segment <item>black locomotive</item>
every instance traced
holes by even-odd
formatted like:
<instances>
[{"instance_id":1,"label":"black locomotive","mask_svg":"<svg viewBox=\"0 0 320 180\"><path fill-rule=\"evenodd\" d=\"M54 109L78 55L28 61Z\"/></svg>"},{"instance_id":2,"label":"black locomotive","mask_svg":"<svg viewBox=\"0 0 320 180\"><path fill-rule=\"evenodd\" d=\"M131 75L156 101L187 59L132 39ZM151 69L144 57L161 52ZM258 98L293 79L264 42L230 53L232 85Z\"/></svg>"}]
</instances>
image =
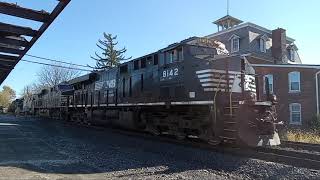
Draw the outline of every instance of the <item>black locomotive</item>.
<instances>
[{"instance_id":1,"label":"black locomotive","mask_svg":"<svg viewBox=\"0 0 320 180\"><path fill-rule=\"evenodd\" d=\"M281 144L275 127L276 117L274 102L270 98L264 101L259 100L257 94L258 90L254 68L246 61L245 57L228 55L220 42L195 37L176 43L156 52L122 64L118 67L104 71L95 72L79 77L68 82L44 91L33 98L33 110L35 114L96 125L109 125L122 128L146 131L157 135L168 134L180 139L189 138L198 138L213 144L227 143L252 146L275 145Z\"/></svg>"}]
</instances>

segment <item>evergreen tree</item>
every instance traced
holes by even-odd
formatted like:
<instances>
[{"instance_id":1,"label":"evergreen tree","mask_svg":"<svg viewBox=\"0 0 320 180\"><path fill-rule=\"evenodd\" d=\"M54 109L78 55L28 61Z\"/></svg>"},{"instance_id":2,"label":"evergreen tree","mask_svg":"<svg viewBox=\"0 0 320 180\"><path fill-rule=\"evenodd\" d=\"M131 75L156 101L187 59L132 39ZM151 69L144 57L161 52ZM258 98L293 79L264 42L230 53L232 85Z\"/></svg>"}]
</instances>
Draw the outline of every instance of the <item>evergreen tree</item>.
<instances>
[{"instance_id":1,"label":"evergreen tree","mask_svg":"<svg viewBox=\"0 0 320 180\"><path fill-rule=\"evenodd\" d=\"M116 41L117 37L110 34L103 33L104 37L104 39L103 40L99 39L98 43L96 44L102 51L101 55L99 55L96 51L95 54L96 57L90 57L96 61L96 66L94 67L88 66L97 70L102 70L109 69L114 67L118 67L119 63L120 65L122 61L126 61L132 58L127 58L123 55L126 53L127 49L125 48L119 49L121 50L116 49L116 45L119 43Z\"/></svg>"}]
</instances>

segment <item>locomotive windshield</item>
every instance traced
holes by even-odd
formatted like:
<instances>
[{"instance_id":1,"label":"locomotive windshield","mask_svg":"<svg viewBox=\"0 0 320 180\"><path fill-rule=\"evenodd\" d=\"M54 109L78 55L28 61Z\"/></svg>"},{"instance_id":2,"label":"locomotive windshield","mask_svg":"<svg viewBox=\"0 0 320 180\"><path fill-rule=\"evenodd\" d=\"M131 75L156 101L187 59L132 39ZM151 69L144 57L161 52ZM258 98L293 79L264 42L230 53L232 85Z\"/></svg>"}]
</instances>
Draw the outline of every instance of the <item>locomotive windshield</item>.
<instances>
[{"instance_id":1,"label":"locomotive windshield","mask_svg":"<svg viewBox=\"0 0 320 180\"><path fill-rule=\"evenodd\" d=\"M217 54L217 50L214 48L198 46L190 46L190 55L200 59L207 60L213 59L216 54Z\"/></svg>"}]
</instances>

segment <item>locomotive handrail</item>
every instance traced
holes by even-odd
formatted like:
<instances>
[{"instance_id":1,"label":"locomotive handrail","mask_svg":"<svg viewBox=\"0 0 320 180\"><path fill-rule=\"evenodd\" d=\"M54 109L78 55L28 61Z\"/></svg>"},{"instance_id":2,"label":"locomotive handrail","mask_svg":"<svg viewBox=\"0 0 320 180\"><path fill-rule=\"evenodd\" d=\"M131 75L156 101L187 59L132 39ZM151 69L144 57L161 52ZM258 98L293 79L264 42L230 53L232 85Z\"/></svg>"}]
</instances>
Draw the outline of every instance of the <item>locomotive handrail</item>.
<instances>
[{"instance_id":1,"label":"locomotive handrail","mask_svg":"<svg viewBox=\"0 0 320 180\"><path fill-rule=\"evenodd\" d=\"M218 84L217 88L216 86L216 91L214 97L214 116L215 120L214 120L216 124L217 113L216 102L216 97L220 89L220 86L223 76L225 76L220 74L220 78Z\"/></svg>"},{"instance_id":2,"label":"locomotive handrail","mask_svg":"<svg viewBox=\"0 0 320 180\"><path fill-rule=\"evenodd\" d=\"M230 113L229 113L231 117L233 114L233 110L232 99L232 95L233 91L232 90L233 86L232 85L231 90L229 96L229 103L230 109ZM236 77L236 75L234 75L234 80Z\"/></svg>"}]
</instances>

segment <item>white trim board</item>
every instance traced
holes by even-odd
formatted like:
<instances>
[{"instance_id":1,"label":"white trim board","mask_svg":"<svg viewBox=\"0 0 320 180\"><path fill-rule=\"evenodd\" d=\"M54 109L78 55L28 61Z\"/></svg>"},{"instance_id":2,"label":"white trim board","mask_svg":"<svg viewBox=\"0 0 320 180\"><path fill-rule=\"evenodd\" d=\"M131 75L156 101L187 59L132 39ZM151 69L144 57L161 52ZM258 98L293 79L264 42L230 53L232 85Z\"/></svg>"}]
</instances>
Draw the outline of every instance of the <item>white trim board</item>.
<instances>
[{"instance_id":1,"label":"white trim board","mask_svg":"<svg viewBox=\"0 0 320 180\"><path fill-rule=\"evenodd\" d=\"M296 65L290 64L251 64L252 66L257 67L273 67L288 68L303 68L316 69L320 69L320 65L310 65L304 64L298 65L294 64Z\"/></svg>"}]
</instances>

